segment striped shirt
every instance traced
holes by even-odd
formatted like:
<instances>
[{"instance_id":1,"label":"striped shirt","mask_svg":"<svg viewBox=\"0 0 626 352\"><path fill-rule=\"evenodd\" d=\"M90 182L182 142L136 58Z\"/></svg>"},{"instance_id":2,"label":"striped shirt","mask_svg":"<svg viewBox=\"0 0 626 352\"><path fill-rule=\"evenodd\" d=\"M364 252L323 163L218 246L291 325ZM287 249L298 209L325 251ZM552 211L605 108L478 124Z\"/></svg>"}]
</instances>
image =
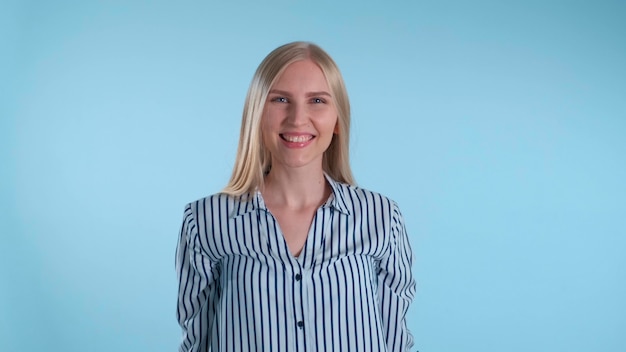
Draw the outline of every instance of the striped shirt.
<instances>
[{"instance_id":1,"label":"striped shirt","mask_svg":"<svg viewBox=\"0 0 626 352\"><path fill-rule=\"evenodd\" d=\"M411 273L412 255L402 216L395 202L377 193L337 182L326 176L333 192L328 200L316 211L305 243L299 256L294 257L289 250L276 220L266 207L259 191L246 198L217 194L191 203L186 206L176 254L176 268L179 281L177 316L183 335L179 351L407 351L413 346L413 338L406 326L405 315L415 293L415 282Z\"/></svg>"}]
</instances>

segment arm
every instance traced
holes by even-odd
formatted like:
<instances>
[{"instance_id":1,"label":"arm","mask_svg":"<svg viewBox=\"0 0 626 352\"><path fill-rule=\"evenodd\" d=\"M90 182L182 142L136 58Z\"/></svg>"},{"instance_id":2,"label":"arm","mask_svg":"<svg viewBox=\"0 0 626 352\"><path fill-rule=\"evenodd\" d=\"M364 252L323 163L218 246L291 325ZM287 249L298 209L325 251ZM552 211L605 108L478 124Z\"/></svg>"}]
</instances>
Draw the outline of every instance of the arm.
<instances>
[{"instance_id":1,"label":"arm","mask_svg":"<svg viewBox=\"0 0 626 352\"><path fill-rule=\"evenodd\" d=\"M392 211L391 238L390 248L387 254L380 262L378 273L378 286L379 306L383 322L383 327L389 351L409 351L413 344L413 338L406 325L405 315L414 297L416 284L411 272L412 258L412 253L407 236L403 218L396 204L393 203Z\"/></svg>"},{"instance_id":2,"label":"arm","mask_svg":"<svg viewBox=\"0 0 626 352\"><path fill-rule=\"evenodd\" d=\"M214 319L215 303L218 296L218 290L216 280L219 274L219 268L211 263L208 257L200 251L198 243L198 229L196 220L190 204L186 207L176 252L176 269L179 286L177 310L176 314L183 333L182 341L178 351L182 352L209 351L209 341Z\"/></svg>"}]
</instances>

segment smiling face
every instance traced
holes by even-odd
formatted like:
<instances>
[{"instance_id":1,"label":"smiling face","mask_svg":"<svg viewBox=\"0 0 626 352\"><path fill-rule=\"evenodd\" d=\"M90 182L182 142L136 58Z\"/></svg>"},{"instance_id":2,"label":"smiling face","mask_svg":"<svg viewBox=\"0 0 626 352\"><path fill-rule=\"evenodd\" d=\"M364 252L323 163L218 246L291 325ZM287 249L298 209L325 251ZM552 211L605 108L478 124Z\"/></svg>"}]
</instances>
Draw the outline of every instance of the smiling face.
<instances>
[{"instance_id":1,"label":"smiling face","mask_svg":"<svg viewBox=\"0 0 626 352\"><path fill-rule=\"evenodd\" d=\"M278 168L293 169L306 167L312 172L321 172L323 155L331 143L333 136L337 131L337 111L326 79L320 67L311 60L302 60L290 64L279 77L269 92L263 113L261 125L263 141L271 156L272 171Z\"/></svg>"}]
</instances>

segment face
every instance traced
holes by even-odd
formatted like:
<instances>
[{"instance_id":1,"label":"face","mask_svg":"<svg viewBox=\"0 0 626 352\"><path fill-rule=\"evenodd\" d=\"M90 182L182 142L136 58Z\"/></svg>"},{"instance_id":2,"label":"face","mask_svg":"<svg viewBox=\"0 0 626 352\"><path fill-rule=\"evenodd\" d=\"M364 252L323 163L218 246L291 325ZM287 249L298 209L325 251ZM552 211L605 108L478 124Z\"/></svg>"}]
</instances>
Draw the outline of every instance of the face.
<instances>
[{"instance_id":1,"label":"face","mask_svg":"<svg viewBox=\"0 0 626 352\"><path fill-rule=\"evenodd\" d=\"M272 164L272 170L279 168L293 169L307 167L313 172L322 171L322 158L337 130L337 112L325 77L321 69L313 62L307 59L290 64L279 77L270 91L265 106L262 118L262 134L265 145L271 154Z\"/></svg>"}]
</instances>

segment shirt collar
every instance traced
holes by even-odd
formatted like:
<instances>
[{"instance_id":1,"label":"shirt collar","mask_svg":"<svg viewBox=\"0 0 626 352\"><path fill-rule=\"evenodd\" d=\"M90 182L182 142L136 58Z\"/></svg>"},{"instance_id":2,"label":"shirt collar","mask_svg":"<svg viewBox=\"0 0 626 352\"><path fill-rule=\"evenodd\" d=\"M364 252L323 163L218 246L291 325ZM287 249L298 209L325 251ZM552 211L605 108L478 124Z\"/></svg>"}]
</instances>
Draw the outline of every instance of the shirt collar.
<instances>
[{"instance_id":1,"label":"shirt collar","mask_svg":"<svg viewBox=\"0 0 626 352\"><path fill-rule=\"evenodd\" d=\"M340 212L347 215L351 215L351 213L347 206L345 197L346 197L347 186L331 178L328 174L324 173L325 177L331 188L331 195L327 201L321 207L331 207ZM235 203L236 204L233 210L230 214L230 218L234 218L244 214L258 210L267 210L266 206L262 197L261 192L257 190L252 194L243 195L238 197Z\"/></svg>"},{"instance_id":2,"label":"shirt collar","mask_svg":"<svg viewBox=\"0 0 626 352\"><path fill-rule=\"evenodd\" d=\"M347 185L341 183L332 179L329 175L325 173L326 179L331 187L332 192L331 196L324 206L330 206L342 213L348 215L352 214L347 206L346 199L346 193L348 189Z\"/></svg>"}]
</instances>

